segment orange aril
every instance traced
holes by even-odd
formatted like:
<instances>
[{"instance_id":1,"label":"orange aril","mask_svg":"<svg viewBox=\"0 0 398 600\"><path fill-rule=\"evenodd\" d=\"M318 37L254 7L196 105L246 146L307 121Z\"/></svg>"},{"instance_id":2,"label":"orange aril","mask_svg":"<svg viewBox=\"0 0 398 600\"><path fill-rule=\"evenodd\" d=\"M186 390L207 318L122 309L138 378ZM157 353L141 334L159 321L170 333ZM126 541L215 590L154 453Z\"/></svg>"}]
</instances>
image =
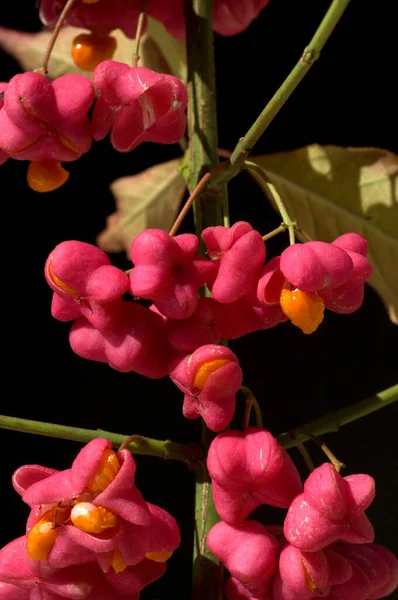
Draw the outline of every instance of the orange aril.
<instances>
[{"instance_id":1,"label":"orange aril","mask_svg":"<svg viewBox=\"0 0 398 600\"><path fill-rule=\"evenodd\" d=\"M230 362L232 362L228 359L213 359L205 362L199 366L195 374L193 385L193 387L202 390L206 383L210 375L211 375L219 369Z\"/></svg>"},{"instance_id":2,"label":"orange aril","mask_svg":"<svg viewBox=\"0 0 398 600\"><path fill-rule=\"evenodd\" d=\"M97 67L99 63L106 60L110 60L113 56L117 46L117 42L115 38L111 36L101 36L94 34L80 34L74 39L72 47L72 57L75 64L80 68L87 71L92 71Z\"/></svg>"},{"instance_id":3,"label":"orange aril","mask_svg":"<svg viewBox=\"0 0 398 600\"><path fill-rule=\"evenodd\" d=\"M295 326L299 327L305 334L313 333L318 327L323 320L325 307L322 298L316 293L308 293L297 289L292 291L283 288L280 298L280 304L283 312Z\"/></svg>"},{"instance_id":4,"label":"orange aril","mask_svg":"<svg viewBox=\"0 0 398 600\"><path fill-rule=\"evenodd\" d=\"M70 517L73 524L79 529L87 533L98 534L108 529L116 527L117 523L117 515L100 506L95 505L89 502L77 502L73 508Z\"/></svg>"},{"instance_id":5,"label":"orange aril","mask_svg":"<svg viewBox=\"0 0 398 600\"><path fill-rule=\"evenodd\" d=\"M155 562L159 562L161 563L165 562L172 556L173 552L167 551L160 552L147 552L144 557Z\"/></svg>"},{"instance_id":6,"label":"orange aril","mask_svg":"<svg viewBox=\"0 0 398 600\"><path fill-rule=\"evenodd\" d=\"M106 449L103 453L97 470L94 476L89 483L87 487L88 491L94 494L98 494L106 489L116 476L120 468L120 464L116 453L110 449Z\"/></svg>"},{"instance_id":7,"label":"orange aril","mask_svg":"<svg viewBox=\"0 0 398 600\"><path fill-rule=\"evenodd\" d=\"M120 550L116 547L111 553L110 567L111 565L116 573L120 573L124 571L127 567L127 566L124 561L123 557Z\"/></svg>"},{"instance_id":8,"label":"orange aril","mask_svg":"<svg viewBox=\"0 0 398 600\"><path fill-rule=\"evenodd\" d=\"M69 174L61 165L58 161L53 161L49 160L47 161L32 161L28 167L27 176L27 181L30 188L38 192L48 192L56 190L60 187L67 181Z\"/></svg>"},{"instance_id":9,"label":"orange aril","mask_svg":"<svg viewBox=\"0 0 398 600\"><path fill-rule=\"evenodd\" d=\"M73 288L69 286L60 280L54 273L52 267L51 263L50 261L48 268L48 274L51 279L55 285L63 291L75 297L79 298L80 296L79 292Z\"/></svg>"},{"instance_id":10,"label":"orange aril","mask_svg":"<svg viewBox=\"0 0 398 600\"><path fill-rule=\"evenodd\" d=\"M70 507L54 507L44 513L41 519L32 527L27 536L27 548L28 556L34 560L46 560L50 552L54 545L59 532L57 525L65 522L70 517Z\"/></svg>"}]
</instances>

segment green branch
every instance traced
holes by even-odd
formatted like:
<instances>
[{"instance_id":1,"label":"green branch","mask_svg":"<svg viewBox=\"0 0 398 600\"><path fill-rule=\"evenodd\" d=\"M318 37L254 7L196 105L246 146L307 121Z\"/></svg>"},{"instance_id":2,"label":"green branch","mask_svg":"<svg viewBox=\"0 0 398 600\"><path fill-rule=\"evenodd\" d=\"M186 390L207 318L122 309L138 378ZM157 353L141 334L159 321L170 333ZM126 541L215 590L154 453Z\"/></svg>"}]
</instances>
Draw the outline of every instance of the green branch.
<instances>
[{"instance_id":1,"label":"green branch","mask_svg":"<svg viewBox=\"0 0 398 600\"><path fill-rule=\"evenodd\" d=\"M218 154L217 117L215 87L215 77L214 46L212 24L212 0L185 0L185 15L187 35L188 89L188 136L189 140L188 153L188 171L189 186L191 193L204 175L219 165ZM198 237L204 228L214 225L228 224L228 203L226 185L212 178L196 200L194 206L195 225Z\"/></svg>"},{"instance_id":2,"label":"green branch","mask_svg":"<svg viewBox=\"0 0 398 600\"><path fill-rule=\"evenodd\" d=\"M321 418L289 432L284 433L278 436L279 443L286 449L296 446L303 442L308 440L311 436L306 434L306 430L311 435L319 436L329 433L336 432L343 426L372 413L398 400L398 384L397 384L365 400L326 415Z\"/></svg>"},{"instance_id":3,"label":"green branch","mask_svg":"<svg viewBox=\"0 0 398 600\"><path fill-rule=\"evenodd\" d=\"M127 436L98 429L94 430L73 427L0 415L0 428L20 432L34 434L86 443L96 438L104 438L109 440L114 447L118 447L126 440ZM126 446L133 454L147 455L182 461L190 465L196 462L200 457L199 448L197 444L187 445L181 444L167 440L165 441L157 440L141 436L136 436L136 439Z\"/></svg>"},{"instance_id":4,"label":"green branch","mask_svg":"<svg viewBox=\"0 0 398 600\"><path fill-rule=\"evenodd\" d=\"M188 158L189 185L191 193L206 172L213 171L218 166L217 113L216 105L214 48L212 24L213 0L184 0L186 27L188 74L188 135L189 139ZM208 550L206 543L207 533L219 519L213 503L210 479L205 462L198 464L195 474L195 518L193 570L193 600L218 600L222 598L223 570L219 560ZM194 212L196 233L199 238L203 229L210 226L229 225L227 192L225 183L213 176L195 201ZM206 452L214 436L203 423L201 441ZM204 253L203 243L199 252Z\"/></svg>"},{"instance_id":5,"label":"green branch","mask_svg":"<svg viewBox=\"0 0 398 600\"><path fill-rule=\"evenodd\" d=\"M295 234L296 222L292 220L283 201L273 183L270 181L264 168L252 161L245 161L244 166L250 173L263 191L265 195L273 201L282 219L284 229L288 229L290 246L295 243ZM278 230L283 231L282 226Z\"/></svg>"},{"instance_id":6,"label":"green branch","mask_svg":"<svg viewBox=\"0 0 398 600\"><path fill-rule=\"evenodd\" d=\"M320 53L344 12L349 3L349 0L334 0L309 44L305 49L300 59L286 79L271 99L245 136L241 138L231 155L230 160L230 167L227 173L224 177L228 180L235 176L239 172L242 167L244 162L261 136L288 99L314 63L319 58ZM222 174L218 175L221 179Z\"/></svg>"}]
</instances>

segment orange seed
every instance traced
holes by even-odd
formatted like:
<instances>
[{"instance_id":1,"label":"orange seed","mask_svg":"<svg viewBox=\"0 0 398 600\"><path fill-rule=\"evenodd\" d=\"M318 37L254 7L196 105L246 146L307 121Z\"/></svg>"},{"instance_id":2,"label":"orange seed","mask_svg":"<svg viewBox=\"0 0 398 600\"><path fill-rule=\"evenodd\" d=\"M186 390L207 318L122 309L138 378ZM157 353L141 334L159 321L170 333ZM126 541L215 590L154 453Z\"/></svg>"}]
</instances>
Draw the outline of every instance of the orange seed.
<instances>
[{"instance_id":1,"label":"orange seed","mask_svg":"<svg viewBox=\"0 0 398 600\"><path fill-rule=\"evenodd\" d=\"M318 327L323 320L324 316L324 303L321 297L316 293L308 293L297 289L292 291L283 288L280 298L280 304L283 312L295 326L299 327L305 334L313 333Z\"/></svg>"},{"instance_id":2,"label":"orange seed","mask_svg":"<svg viewBox=\"0 0 398 600\"><path fill-rule=\"evenodd\" d=\"M72 288L63 282L54 274L51 263L49 263L48 270L49 275L54 284L59 288L69 294L75 297L79 298L80 296L79 292L78 292L73 288Z\"/></svg>"},{"instance_id":3,"label":"orange seed","mask_svg":"<svg viewBox=\"0 0 398 600\"><path fill-rule=\"evenodd\" d=\"M71 512L71 522L79 529L87 533L98 534L117 525L117 515L100 506L97 506L89 502L77 502Z\"/></svg>"},{"instance_id":4,"label":"orange seed","mask_svg":"<svg viewBox=\"0 0 398 600\"><path fill-rule=\"evenodd\" d=\"M106 449L103 453L96 473L89 483L87 489L94 494L98 494L106 489L116 476L120 468L119 460L115 452L110 449Z\"/></svg>"},{"instance_id":5,"label":"orange seed","mask_svg":"<svg viewBox=\"0 0 398 600\"><path fill-rule=\"evenodd\" d=\"M202 390L206 383L209 376L222 367L232 361L228 359L213 359L207 361L200 365L195 374L194 382L193 383L193 387Z\"/></svg>"},{"instance_id":6,"label":"orange seed","mask_svg":"<svg viewBox=\"0 0 398 600\"><path fill-rule=\"evenodd\" d=\"M27 181L30 188L38 192L50 192L55 190L62 186L66 182L69 177L69 173L63 168L59 162L49 160L47 161L32 161L28 167L27 176Z\"/></svg>"},{"instance_id":7,"label":"orange seed","mask_svg":"<svg viewBox=\"0 0 398 600\"><path fill-rule=\"evenodd\" d=\"M46 560L50 552L54 545L59 532L58 525L68 520L70 513L70 507L54 507L44 513L41 519L32 527L27 536L27 548L28 556L34 560Z\"/></svg>"},{"instance_id":8,"label":"orange seed","mask_svg":"<svg viewBox=\"0 0 398 600\"><path fill-rule=\"evenodd\" d=\"M100 62L112 59L117 46L117 42L115 38L111 36L101 36L91 33L93 34L80 34L74 39L72 47L72 57L75 64L80 68L87 71L92 71L97 67Z\"/></svg>"},{"instance_id":9,"label":"orange seed","mask_svg":"<svg viewBox=\"0 0 398 600\"><path fill-rule=\"evenodd\" d=\"M111 557L110 566L112 566L116 574L124 571L127 567L127 566L124 561L123 557L120 550L116 547L111 553Z\"/></svg>"},{"instance_id":10,"label":"orange seed","mask_svg":"<svg viewBox=\"0 0 398 600\"><path fill-rule=\"evenodd\" d=\"M318 591L317 587L310 574L303 560L301 560L301 562L304 574L306 584L307 588L311 593L315 593Z\"/></svg>"},{"instance_id":11,"label":"orange seed","mask_svg":"<svg viewBox=\"0 0 398 600\"><path fill-rule=\"evenodd\" d=\"M155 562L157 562L161 563L165 562L172 556L173 552L164 551L162 552L147 552L144 557Z\"/></svg>"}]
</instances>

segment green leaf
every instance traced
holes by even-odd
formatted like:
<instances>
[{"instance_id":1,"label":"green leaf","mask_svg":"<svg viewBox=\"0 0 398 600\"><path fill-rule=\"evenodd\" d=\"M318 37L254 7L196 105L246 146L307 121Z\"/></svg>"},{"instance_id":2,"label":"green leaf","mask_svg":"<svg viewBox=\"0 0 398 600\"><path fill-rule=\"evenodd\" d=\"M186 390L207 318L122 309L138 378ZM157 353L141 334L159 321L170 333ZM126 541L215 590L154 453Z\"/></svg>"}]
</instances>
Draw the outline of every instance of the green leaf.
<instances>
[{"instance_id":1,"label":"green leaf","mask_svg":"<svg viewBox=\"0 0 398 600\"><path fill-rule=\"evenodd\" d=\"M172 36L166 29L162 23L148 16L147 34L156 44L169 67L167 70L163 70L162 72L170 73L177 77L186 83L187 79L187 68L186 49L185 44Z\"/></svg>"},{"instance_id":2,"label":"green leaf","mask_svg":"<svg viewBox=\"0 0 398 600\"><path fill-rule=\"evenodd\" d=\"M189 168L189 153L190 152L186 151L183 156L182 160L179 167L179 171L181 175L184 179L186 183L188 188L190 187Z\"/></svg>"},{"instance_id":3,"label":"green leaf","mask_svg":"<svg viewBox=\"0 0 398 600\"><path fill-rule=\"evenodd\" d=\"M251 160L260 165L281 196L292 219L314 239L330 242L343 233L356 232L364 236L369 242L369 257L373 266L373 273L369 282L382 297L392 321L398 324L398 157L385 150L373 148L345 148L334 146L320 146L315 144L293 151L255 157Z\"/></svg>"},{"instance_id":4,"label":"green leaf","mask_svg":"<svg viewBox=\"0 0 398 600\"><path fill-rule=\"evenodd\" d=\"M180 158L156 165L136 175L124 177L116 180L111 184L110 188L116 200L116 212L107 218L107 227L97 238L98 245L106 252L119 252L124 249L129 257L131 243L138 234L149 228L156 228L168 231L171 227L175 219L186 188L185 182L179 172Z\"/></svg>"}]
</instances>

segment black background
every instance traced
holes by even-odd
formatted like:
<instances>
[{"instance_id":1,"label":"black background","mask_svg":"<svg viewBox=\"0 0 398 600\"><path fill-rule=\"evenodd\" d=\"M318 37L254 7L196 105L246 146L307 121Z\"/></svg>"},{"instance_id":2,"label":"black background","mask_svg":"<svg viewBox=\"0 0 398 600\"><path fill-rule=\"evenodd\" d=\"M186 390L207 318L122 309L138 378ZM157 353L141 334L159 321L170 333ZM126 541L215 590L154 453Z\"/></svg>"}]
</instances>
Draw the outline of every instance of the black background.
<instances>
[{"instance_id":1,"label":"black background","mask_svg":"<svg viewBox=\"0 0 398 600\"><path fill-rule=\"evenodd\" d=\"M50 318L51 293L43 278L45 258L56 244L70 238L94 243L114 205L108 186L116 178L179 155L179 148L147 144L127 155L117 154L106 141L95 145L89 154L70 164L71 178L63 188L51 194L38 195L27 188L25 181L26 162L10 161L0 169L2 207L3 359L1 413L27 418L129 434L134 433L186 442L199 439L199 422L186 421L181 415L181 395L169 380L149 381L135 374L120 374L105 365L88 362L74 355L68 345L68 326ZM347 317L329 313L317 333L307 337L288 323L231 343L241 362L246 386L250 386L262 403L265 425L274 435L369 396L397 382L398 327L392 325L377 294L367 286L365 301L360 311ZM257 154L292 149L312 143L384 148L397 152L396 91L392 86L397 67L393 30L393 3L388 0L373 2L353 0L319 60L258 143ZM294 65L330 3L326 0L273 0L257 21L243 34L230 38L216 38L220 146L231 150ZM376 541L398 553L396 410L395 404L324 439L347 466L346 473L367 472L377 480L377 497L368 511L376 530ZM190 556L194 485L190 471L182 464L138 456L138 485L146 499L169 510L178 519L184 541L170 562L166 577L143 592L142 599L187 599L190 594ZM22 463L38 463L61 469L68 467L81 446L76 443L4 431L0 432L0 454L2 462L0 544L23 534L27 508L11 488L10 475ZM280 223L251 180L243 174L231 184L231 219L248 220L263 233ZM40 27L33 1L1 2L0 25L35 32ZM0 80L5 81L20 71L17 64L3 52L0 56ZM258 513L265 523L282 523L284 512L265 508ZM268 257L280 252L288 240L281 236L267 243ZM293 450L292 455L305 476L300 455ZM129 267L123 256L114 257L118 266ZM324 460L316 448L309 447L318 463Z\"/></svg>"}]
</instances>

